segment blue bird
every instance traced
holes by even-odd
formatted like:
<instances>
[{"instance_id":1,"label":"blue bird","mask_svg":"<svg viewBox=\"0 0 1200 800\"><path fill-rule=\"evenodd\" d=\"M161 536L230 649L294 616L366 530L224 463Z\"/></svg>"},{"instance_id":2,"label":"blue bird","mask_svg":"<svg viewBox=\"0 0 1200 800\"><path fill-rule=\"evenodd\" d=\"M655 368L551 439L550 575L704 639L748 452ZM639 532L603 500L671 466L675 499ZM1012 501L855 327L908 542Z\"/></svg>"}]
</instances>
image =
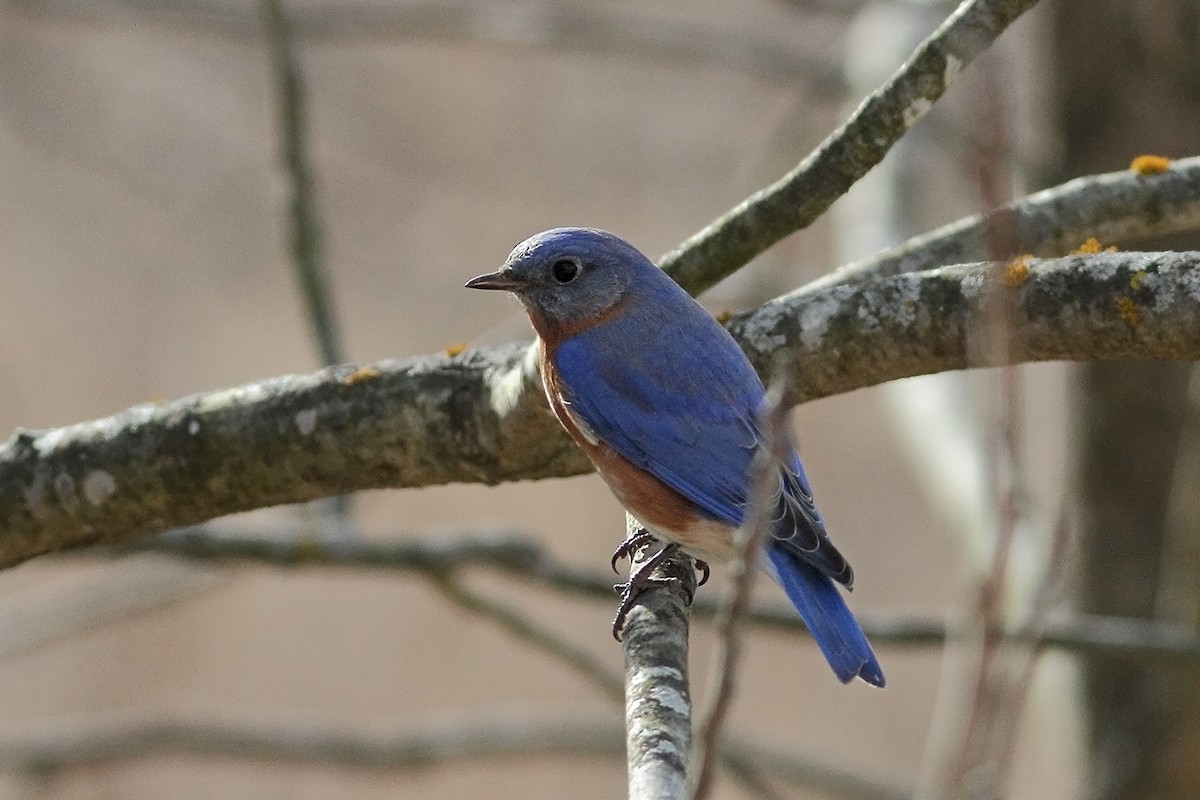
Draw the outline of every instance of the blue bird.
<instances>
[{"instance_id":1,"label":"blue bird","mask_svg":"<svg viewBox=\"0 0 1200 800\"><path fill-rule=\"evenodd\" d=\"M595 229L559 228L537 234L514 248L501 270L471 279L466 287L510 291L521 301L539 338L541 376L551 409L626 509L654 535L677 545L697 559L727 561L733 553L733 531L744 521L752 461L760 442L755 416L766 398L763 384L734 339L707 311L633 246L612 234ZM793 451L781 466L774 528L765 549L763 566L786 591L839 680L847 682L856 677L881 688L886 681L873 651L834 582L852 587L853 571L829 538L799 459Z\"/></svg>"}]
</instances>

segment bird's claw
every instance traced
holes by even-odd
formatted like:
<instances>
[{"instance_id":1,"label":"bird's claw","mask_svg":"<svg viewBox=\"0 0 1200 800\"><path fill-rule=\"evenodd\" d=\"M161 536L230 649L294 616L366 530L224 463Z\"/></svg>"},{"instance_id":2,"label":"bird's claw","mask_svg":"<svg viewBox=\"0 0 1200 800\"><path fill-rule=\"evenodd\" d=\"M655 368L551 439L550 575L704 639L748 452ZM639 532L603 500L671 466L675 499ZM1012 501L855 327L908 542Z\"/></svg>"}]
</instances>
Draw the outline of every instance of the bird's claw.
<instances>
[{"instance_id":1,"label":"bird's claw","mask_svg":"<svg viewBox=\"0 0 1200 800\"><path fill-rule=\"evenodd\" d=\"M697 587L705 585L709 579L711 570L709 565L706 561L699 559L693 559L695 569L700 573L697 583Z\"/></svg>"},{"instance_id":2,"label":"bird's claw","mask_svg":"<svg viewBox=\"0 0 1200 800\"><path fill-rule=\"evenodd\" d=\"M614 572L618 572L617 563L621 558L632 558L639 548L648 543L654 540L653 535L644 530L640 529L619 544L613 552L611 560L611 567Z\"/></svg>"},{"instance_id":3,"label":"bird's claw","mask_svg":"<svg viewBox=\"0 0 1200 800\"><path fill-rule=\"evenodd\" d=\"M668 544L651 556L631 573L627 582L614 585L614 590L621 594L621 600L612 623L613 636L618 641L622 640L621 634L627 617L637 599L643 591L653 588L683 588L687 594L686 602L690 605L694 598L694 593L687 584L674 577L659 577L651 574L662 562L680 549L677 544ZM618 550L624 548L633 540L640 536L644 537L641 542L633 546L634 551L650 536L642 531L621 544ZM705 562L696 562L698 567L703 564L703 579L707 580L709 569ZM617 556L614 554L614 570Z\"/></svg>"}]
</instances>

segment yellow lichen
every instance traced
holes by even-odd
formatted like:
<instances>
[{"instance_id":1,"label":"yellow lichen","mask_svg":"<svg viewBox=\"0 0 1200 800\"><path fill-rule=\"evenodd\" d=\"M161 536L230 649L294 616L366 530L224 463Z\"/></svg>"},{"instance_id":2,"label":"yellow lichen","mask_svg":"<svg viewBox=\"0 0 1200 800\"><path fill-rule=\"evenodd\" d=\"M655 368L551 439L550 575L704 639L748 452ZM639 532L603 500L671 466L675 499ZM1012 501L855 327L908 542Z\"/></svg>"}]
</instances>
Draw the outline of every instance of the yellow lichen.
<instances>
[{"instance_id":1,"label":"yellow lichen","mask_svg":"<svg viewBox=\"0 0 1200 800\"><path fill-rule=\"evenodd\" d=\"M1135 290L1139 290L1147 274L1145 270L1140 270L1131 277L1129 284L1131 289Z\"/></svg>"},{"instance_id":2,"label":"yellow lichen","mask_svg":"<svg viewBox=\"0 0 1200 800\"><path fill-rule=\"evenodd\" d=\"M1005 267L1000 277L1001 282L1006 286L1016 288L1025 284L1031 276L1031 270L1028 261L1033 256L1026 254L1012 259Z\"/></svg>"},{"instance_id":3,"label":"yellow lichen","mask_svg":"<svg viewBox=\"0 0 1200 800\"><path fill-rule=\"evenodd\" d=\"M733 315L733 311L726 309L715 314L715 319L723 325L729 322Z\"/></svg>"},{"instance_id":4,"label":"yellow lichen","mask_svg":"<svg viewBox=\"0 0 1200 800\"><path fill-rule=\"evenodd\" d=\"M1103 252L1110 253L1117 252L1118 248L1114 245L1103 247L1096 237L1090 237L1071 253L1073 254L1093 254Z\"/></svg>"},{"instance_id":5,"label":"yellow lichen","mask_svg":"<svg viewBox=\"0 0 1200 800\"><path fill-rule=\"evenodd\" d=\"M359 368L342 380L345 385L354 385L358 383L376 378L380 376L380 371L372 367L367 366Z\"/></svg>"},{"instance_id":6,"label":"yellow lichen","mask_svg":"<svg viewBox=\"0 0 1200 800\"><path fill-rule=\"evenodd\" d=\"M1133 159L1130 165L1130 169L1138 175L1154 175L1163 173L1169 170L1171 163L1169 158L1163 156L1147 154L1137 156Z\"/></svg>"},{"instance_id":7,"label":"yellow lichen","mask_svg":"<svg viewBox=\"0 0 1200 800\"><path fill-rule=\"evenodd\" d=\"M1115 301L1116 309L1117 313L1121 320L1131 327L1135 327L1140 324L1141 318L1141 312L1135 301L1128 297L1118 297Z\"/></svg>"},{"instance_id":8,"label":"yellow lichen","mask_svg":"<svg viewBox=\"0 0 1200 800\"><path fill-rule=\"evenodd\" d=\"M446 354L450 357L456 357L467 349L467 343L456 343L446 347L445 350Z\"/></svg>"}]
</instances>

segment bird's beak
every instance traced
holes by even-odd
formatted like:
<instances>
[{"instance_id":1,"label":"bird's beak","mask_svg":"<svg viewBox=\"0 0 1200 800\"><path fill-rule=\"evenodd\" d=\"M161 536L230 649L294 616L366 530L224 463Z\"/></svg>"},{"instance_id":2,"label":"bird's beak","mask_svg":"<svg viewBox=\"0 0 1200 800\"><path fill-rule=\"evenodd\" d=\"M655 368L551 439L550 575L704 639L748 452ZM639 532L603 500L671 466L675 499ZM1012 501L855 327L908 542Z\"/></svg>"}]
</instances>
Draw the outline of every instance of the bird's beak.
<instances>
[{"instance_id":1,"label":"bird's beak","mask_svg":"<svg viewBox=\"0 0 1200 800\"><path fill-rule=\"evenodd\" d=\"M495 290L516 291L521 285L520 281L516 280L509 271L503 269L498 271L478 276L466 282L465 287L476 289Z\"/></svg>"}]
</instances>

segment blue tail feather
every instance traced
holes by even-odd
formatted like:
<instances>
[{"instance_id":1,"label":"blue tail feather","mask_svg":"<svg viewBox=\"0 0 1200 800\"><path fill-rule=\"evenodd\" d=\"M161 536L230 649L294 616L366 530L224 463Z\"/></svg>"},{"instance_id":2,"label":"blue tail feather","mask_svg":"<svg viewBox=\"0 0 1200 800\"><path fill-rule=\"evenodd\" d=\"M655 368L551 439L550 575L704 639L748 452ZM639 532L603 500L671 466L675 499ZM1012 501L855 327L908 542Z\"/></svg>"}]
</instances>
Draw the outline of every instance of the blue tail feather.
<instances>
[{"instance_id":1,"label":"blue tail feather","mask_svg":"<svg viewBox=\"0 0 1200 800\"><path fill-rule=\"evenodd\" d=\"M880 666L869 643L833 581L814 567L803 562L800 557L778 546L769 544L766 551L773 574L795 606L836 675L844 683L858 677L875 686L884 687L885 680Z\"/></svg>"}]
</instances>

